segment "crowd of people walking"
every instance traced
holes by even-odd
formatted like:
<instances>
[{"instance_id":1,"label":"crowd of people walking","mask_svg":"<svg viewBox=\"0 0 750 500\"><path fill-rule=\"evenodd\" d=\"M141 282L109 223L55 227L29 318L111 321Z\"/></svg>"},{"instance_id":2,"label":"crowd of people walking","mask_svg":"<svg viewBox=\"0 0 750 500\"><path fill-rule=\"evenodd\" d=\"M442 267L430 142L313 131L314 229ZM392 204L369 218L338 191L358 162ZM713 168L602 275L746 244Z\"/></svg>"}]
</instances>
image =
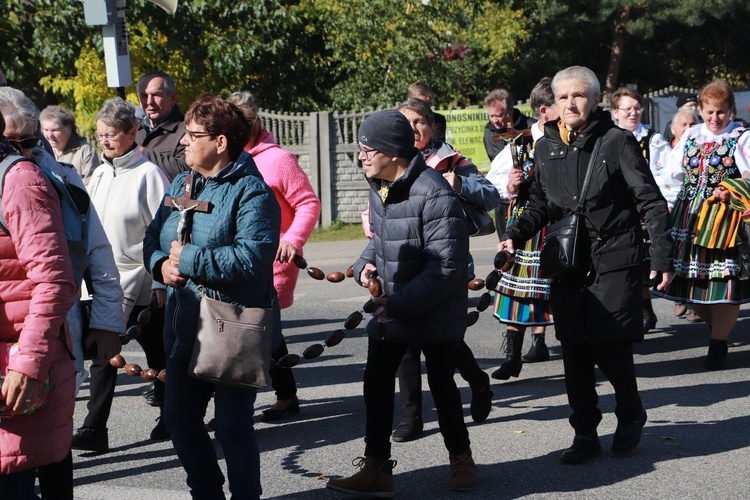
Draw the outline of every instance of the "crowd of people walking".
<instances>
[{"instance_id":1,"label":"crowd of people walking","mask_svg":"<svg viewBox=\"0 0 750 500\"><path fill-rule=\"evenodd\" d=\"M533 118L520 114L509 91L495 88L484 100L489 119L483 135L491 166L487 176L445 140L445 118L431 110L435 91L423 81L411 85L401 106L369 115L357 129L358 157L370 197L362 226L369 239L351 271L356 282L372 291L372 280L379 282L366 325L367 359L364 371L363 457L354 458L355 474L327 481L328 489L359 496L394 496L392 443L418 439L423 432L422 355L447 455L450 489L471 492L480 480L455 378L456 371L470 384L472 420L483 423L492 411L492 381L519 377L524 364L550 360L545 332L552 326L561 348L573 443L559 454L563 464L582 464L600 453L597 366L615 390L617 426L610 451L621 456L636 450L648 417L639 393L632 346L657 326L652 297L675 301L675 315L689 313L706 325L709 336L705 370L723 370L740 305L750 300L750 242L744 221L750 220L750 134L737 118L733 90L722 79L707 83L697 95L684 96L663 136L642 122L644 97L625 87L608 96L609 109L603 109L599 79L589 68L573 65L539 81L529 96ZM261 308L273 314L273 361L289 356L282 330L282 310L292 306L304 246L318 222L321 202L294 154L283 149L261 122L256 98L246 91L224 98L206 93L197 97L184 114L177 105L177 89L170 75L153 71L137 81L140 108L120 98L107 99L96 117L96 149L77 132L74 114L59 105L40 110L20 90L0 87L0 201L0 297L5 320L0 322L0 368L3 381L0 414L0 490L4 499L33 499L37 476L42 498L73 499L73 450L109 452L108 421L118 377L113 359L130 334L141 344L150 368L167 373L144 390L145 402L156 408L150 440L172 442L193 499L224 499L224 476L208 429L222 448L231 498L252 499L261 497L260 454L254 427L255 390L192 377L201 302L209 295L240 308ZM468 287L475 274L468 241L478 231L468 214L494 212L501 266L493 286L500 366L489 375L480 367L466 342ZM274 362L269 374L277 400L259 416L265 423L291 418L304 410L292 370ZM552 232L548 228L578 214L576 267L553 275L547 267ZM85 249L71 246L64 192L54 179L76 187L86 241ZM90 375L88 411L80 428L73 431L74 396ZM394 430L396 379L400 387L401 416ZM204 423L205 411L213 399L215 419ZM525 356L522 349L527 330L532 340Z\"/></svg>"}]
</instances>

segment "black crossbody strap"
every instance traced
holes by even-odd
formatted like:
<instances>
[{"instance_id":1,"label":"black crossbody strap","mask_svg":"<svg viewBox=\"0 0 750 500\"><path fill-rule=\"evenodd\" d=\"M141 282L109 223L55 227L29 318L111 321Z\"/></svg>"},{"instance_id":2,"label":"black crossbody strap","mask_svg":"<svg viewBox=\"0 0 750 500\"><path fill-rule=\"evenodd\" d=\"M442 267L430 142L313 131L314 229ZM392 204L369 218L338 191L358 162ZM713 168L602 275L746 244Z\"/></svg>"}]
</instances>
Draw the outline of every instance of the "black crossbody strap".
<instances>
[{"instance_id":1,"label":"black crossbody strap","mask_svg":"<svg viewBox=\"0 0 750 500\"><path fill-rule=\"evenodd\" d=\"M575 211L577 213L582 213L585 202L585 197L587 192L591 177L593 169L603 137L603 135L596 140L588 165L584 181L579 198L579 201Z\"/></svg>"}]
</instances>

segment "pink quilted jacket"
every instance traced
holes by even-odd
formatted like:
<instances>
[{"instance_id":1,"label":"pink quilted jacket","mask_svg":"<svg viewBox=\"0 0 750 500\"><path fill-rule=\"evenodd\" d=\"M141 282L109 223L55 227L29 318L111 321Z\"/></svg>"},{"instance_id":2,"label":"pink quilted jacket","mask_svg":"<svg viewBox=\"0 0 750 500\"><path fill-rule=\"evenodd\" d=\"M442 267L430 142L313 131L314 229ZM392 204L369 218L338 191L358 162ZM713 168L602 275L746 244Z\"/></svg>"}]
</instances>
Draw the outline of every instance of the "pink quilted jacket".
<instances>
[{"instance_id":1,"label":"pink quilted jacket","mask_svg":"<svg viewBox=\"0 0 750 500\"><path fill-rule=\"evenodd\" d=\"M73 303L75 285L64 233L59 199L46 175L30 162L21 162L8 171L3 189L2 208L11 237L0 231L0 341L19 342L19 354L12 359L9 369L39 380L50 377L50 391L48 401L34 413L0 421L0 473L4 474L63 460L70 449L73 428L74 392L74 363L69 356L70 338L64 318Z\"/></svg>"},{"instance_id":2,"label":"pink quilted jacket","mask_svg":"<svg viewBox=\"0 0 750 500\"><path fill-rule=\"evenodd\" d=\"M293 245L301 256L303 246L316 226L320 212L320 202L315 194L307 176L300 166L294 154L281 148L275 141L271 133L263 129L256 145L247 150L252 156L265 181L272 189L281 208L281 224L280 241L286 241ZM279 304L282 309L291 306L293 302L293 294L300 269L295 264L274 262L274 284L278 294Z\"/></svg>"}]
</instances>

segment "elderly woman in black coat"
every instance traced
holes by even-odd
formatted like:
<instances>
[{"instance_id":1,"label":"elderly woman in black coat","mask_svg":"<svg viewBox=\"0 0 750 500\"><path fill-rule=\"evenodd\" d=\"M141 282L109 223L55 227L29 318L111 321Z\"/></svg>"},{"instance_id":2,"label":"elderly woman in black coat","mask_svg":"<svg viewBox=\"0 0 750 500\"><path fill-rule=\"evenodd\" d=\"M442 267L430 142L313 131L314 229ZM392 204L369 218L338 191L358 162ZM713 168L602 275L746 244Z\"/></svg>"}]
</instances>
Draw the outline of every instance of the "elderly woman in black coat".
<instances>
[{"instance_id":1,"label":"elderly woman in black coat","mask_svg":"<svg viewBox=\"0 0 750 500\"><path fill-rule=\"evenodd\" d=\"M661 272L657 288L664 290L672 279L671 246L667 205L632 134L616 127L609 114L597 107L600 89L596 75L588 68L574 66L558 72L551 83L561 119L545 124L545 137L538 142L535 155L537 164L529 203L525 211L505 233L497 249L511 253L549 222L554 223L574 212L595 143L601 138L584 204L586 248L590 248L590 266L583 271L554 278L551 285L551 301L557 337L562 344L567 393L572 414L569 420L575 431L573 445L564 451L561 458L564 463L582 463L602 451L596 430L603 415L597 406L595 365L599 367L615 388L617 425L611 451L624 455L637 447L647 417L638 392L632 353L632 343L643 338L641 290L643 286L641 216L645 221L651 240L651 279Z\"/></svg>"}]
</instances>

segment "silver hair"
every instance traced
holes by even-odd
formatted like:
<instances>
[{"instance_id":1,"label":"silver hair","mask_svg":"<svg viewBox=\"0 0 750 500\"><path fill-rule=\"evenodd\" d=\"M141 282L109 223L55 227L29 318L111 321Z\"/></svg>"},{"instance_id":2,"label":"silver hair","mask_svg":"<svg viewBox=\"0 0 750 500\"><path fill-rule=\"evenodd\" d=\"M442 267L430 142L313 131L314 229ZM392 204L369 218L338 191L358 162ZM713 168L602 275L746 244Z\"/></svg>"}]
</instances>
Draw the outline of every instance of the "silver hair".
<instances>
[{"instance_id":1,"label":"silver hair","mask_svg":"<svg viewBox=\"0 0 750 500\"><path fill-rule=\"evenodd\" d=\"M493 103L497 101L502 101L505 107L508 111L512 109L515 105L515 100L507 89L494 89L485 97L484 102L485 106L488 106Z\"/></svg>"},{"instance_id":2,"label":"silver hair","mask_svg":"<svg viewBox=\"0 0 750 500\"><path fill-rule=\"evenodd\" d=\"M34 134L37 128L39 116L39 110L32 100L25 95L22 91L9 87L0 87L0 110L6 123L6 128L9 123L13 123L19 130L20 134Z\"/></svg>"},{"instance_id":3,"label":"silver hair","mask_svg":"<svg viewBox=\"0 0 750 500\"><path fill-rule=\"evenodd\" d=\"M49 106L42 110L39 116L39 120L42 124L49 121L55 122L57 124L61 127L70 131L74 130L76 125L75 123L76 119L75 114L69 110L60 106L52 105L54 106Z\"/></svg>"},{"instance_id":4,"label":"silver hair","mask_svg":"<svg viewBox=\"0 0 750 500\"><path fill-rule=\"evenodd\" d=\"M679 110L674 114L672 118L672 122L675 122L679 116L684 114L692 116L695 120L696 125L700 121L698 115L695 111L687 109L683 110Z\"/></svg>"},{"instance_id":5,"label":"silver hair","mask_svg":"<svg viewBox=\"0 0 750 500\"><path fill-rule=\"evenodd\" d=\"M593 100L598 100L601 90L600 83L595 73L588 68L581 66L571 66L558 72L553 79L551 84L553 92L556 94L556 90L560 82L567 80L578 80L584 83L587 96Z\"/></svg>"},{"instance_id":6,"label":"silver hair","mask_svg":"<svg viewBox=\"0 0 750 500\"><path fill-rule=\"evenodd\" d=\"M135 106L131 103L119 97L115 97L107 100L97 114L96 121L101 121L108 126L118 128L124 132L129 132L137 125L136 110Z\"/></svg>"}]
</instances>

